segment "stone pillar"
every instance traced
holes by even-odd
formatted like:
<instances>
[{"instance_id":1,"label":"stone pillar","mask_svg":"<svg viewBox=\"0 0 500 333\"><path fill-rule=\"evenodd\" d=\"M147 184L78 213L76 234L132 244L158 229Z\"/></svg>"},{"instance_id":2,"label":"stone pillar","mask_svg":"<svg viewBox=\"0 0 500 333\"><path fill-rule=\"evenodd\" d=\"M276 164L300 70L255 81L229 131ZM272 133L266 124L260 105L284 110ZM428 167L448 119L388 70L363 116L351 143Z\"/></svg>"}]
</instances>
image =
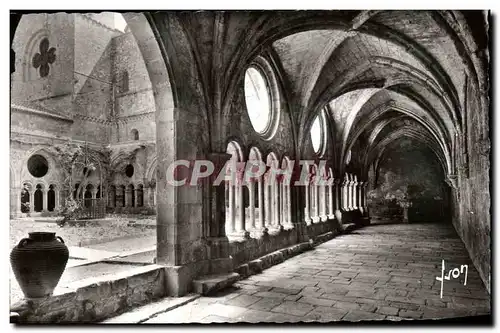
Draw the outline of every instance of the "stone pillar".
<instances>
[{"instance_id":1,"label":"stone pillar","mask_svg":"<svg viewBox=\"0 0 500 333\"><path fill-rule=\"evenodd\" d=\"M283 225L284 225L286 221L285 208L285 193L284 186L282 182L278 183L280 202L279 209L280 207L280 224Z\"/></svg>"},{"instance_id":2,"label":"stone pillar","mask_svg":"<svg viewBox=\"0 0 500 333\"><path fill-rule=\"evenodd\" d=\"M275 187L276 195L275 193L276 203L276 227L281 230L283 230L283 219L282 202L283 201L282 188L281 183L278 183L278 179L275 179Z\"/></svg>"},{"instance_id":3,"label":"stone pillar","mask_svg":"<svg viewBox=\"0 0 500 333\"><path fill-rule=\"evenodd\" d=\"M275 178L271 180L272 188L272 207L273 213L272 211L273 217L273 227L278 227L279 225L279 211L278 206L279 208L279 202L278 198L279 198L277 183Z\"/></svg>"},{"instance_id":4,"label":"stone pillar","mask_svg":"<svg viewBox=\"0 0 500 333\"><path fill-rule=\"evenodd\" d=\"M315 222L319 222L320 221L320 217L319 206L320 202L319 193L320 195L319 189L319 185L315 184L313 185L314 197L314 218L313 218Z\"/></svg>"},{"instance_id":5,"label":"stone pillar","mask_svg":"<svg viewBox=\"0 0 500 333\"><path fill-rule=\"evenodd\" d=\"M243 185L239 182L241 181L237 180L237 185L234 186L237 188L237 205L239 218L237 220L236 227L236 231L239 233L245 233L245 207L243 191Z\"/></svg>"},{"instance_id":6,"label":"stone pillar","mask_svg":"<svg viewBox=\"0 0 500 333\"><path fill-rule=\"evenodd\" d=\"M363 197L362 195L363 201L363 206L365 215L366 214L368 213L367 198L367 191L366 191L368 184L368 182L364 182L363 187Z\"/></svg>"},{"instance_id":7,"label":"stone pillar","mask_svg":"<svg viewBox=\"0 0 500 333\"><path fill-rule=\"evenodd\" d=\"M255 224L255 183L253 179L248 182L249 198L249 228L247 229L255 229L256 225Z\"/></svg>"},{"instance_id":8,"label":"stone pillar","mask_svg":"<svg viewBox=\"0 0 500 333\"><path fill-rule=\"evenodd\" d=\"M334 212L335 210L333 197L334 193L334 179L332 178L329 183L328 186L328 194L329 192L328 201L328 217L329 219L333 219L334 217Z\"/></svg>"},{"instance_id":9,"label":"stone pillar","mask_svg":"<svg viewBox=\"0 0 500 333\"><path fill-rule=\"evenodd\" d=\"M60 190L58 189L56 189L54 190L55 196L54 210L59 209L60 207Z\"/></svg>"},{"instance_id":10,"label":"stone pillar","mask_svg":"<svg viewBox=\"0 0 500 333\"><path fill-rule=\"evenodd\" d=\"M153 189L153 205L156 206L157 204L157 189L156 185Z\"/></svg>"},{"instance_id":11,"label":"stone pillar","mask_svg":"<svg viewBox=\"0 0 500 333\"><path fill-rule=\"evenodd\" d=\"M286 209L287 207L287 218L289 225L293 225L292 216L292 212L291 205L292 207L291 189L291 185L286 185L287 199L287 204Z\"/></svg>"},{"instance_id":12,"label":"stone pillar","mask_svg":"<svg viewBox=\"0 0 500 333\"><path fill-rule=\"evenodd\" d=\"M230 233L234 233L236 229L236 209L235 205L236 201L235 195L235 186L230 181L228 185L229 205L229 213L230 211L229 225L228 232Z\"/></svg>"},{"instance_id":13,"label":"stone pillar","mask_svg":"<svg viewBox=\"0 0 500 333\"><path fill-rule=\"evenodd\" d=\"M32 213L34 212L34 194L36 190L32 190L29 195L30 195L29 208L29 212Z\"/></svg>"},{"instance_id":14,"label":"stone pillar","mask_svg":"<svg viewBox=\"0 0 500 333\"><path fill-rule=\"evenodd\" d=\"M43 197L42 206L42 210L43 212L47 212L48 210L48 191L49 190L46 189L42 190Z\"/></svg>"},{"instance_id":15,"label":"stone pillar","mask_svg":"<svg viewBox=\"0 0 500 333\"><path fill-rule=\"evenodd\" d=\"M134 192L135 196L134 204L133 202L135 208L138 207L138 200L139 202L138 197L139 190L138 188L134 188Z\"/></svg>"},{"instance_id":16,"label":"stone pillar","mask_svg":"<svg viewBox=\"0 0 500 333\"><path fill-rule=\"evenodd\" d=\"M358 200L358 195L357 191L358 187L358 183L355 179L352 183L352 210L354 210L358 209L357 198Z\"/></svg>"},{"instance_id":17,"label":"stone pillar","mask_svg":"<svg viewBox=\"0 0 500 333\"><path fill-rule=\"evenodd\" d=\"M348 209L348 185L349 181L346 176L343 183L342 184L342 200L341 204L342 210L347 211Z\"/></svg>"},{"instance_id":18,"label":"stone pillar","mask_svg":"<svg viewBox=\"0 0 500 333\"><path fill-rule=\"evenodd\" d=\"M150 207L150 187L148 186L143 188L143 206L146 207Z\"/></svg>"},{"instance_id":19,"label":"stone pillar","mask_svg":"<svg viewBox=\"0 0 500 333\"><path fill-rule=\"evenodd\" d=\"M265 211L265 228L269 228L272 224L272 217L273 219L272 210L272 206L271 199L272 201L271 188L271 184L269 183L269 179L270 178L266 177L267 180L264 185L265 187L264 195Z\"/></svg>"},{"instance_id":20,"label":"stone pillar","mask_svg":"<svg viewBox=\"0 0 500 333\"><path fill-rule=\"evenodd\" d=\"M353 181L349 180L347 182L347 210L350 211L352 210L352 189Z\"/></svg>"},{"instance_id":21,"label":"stone pillar","mask_svg":"<svg viewBox=\"0 0 500 333\"><path fill-rule=\"evenodd\" d=\"M263 176L260 176L258 182L258 201L259 221L259 228L264 231L267 231L265 220L264 202L264 191L265 193L264 186L264 180Z\"/></svg>"},{"instance_id":22,"label":"stone pillar","mask_svg":"<svg viewBox=\"0 0 500 333\"><path fill-rule=\"evenodd\" d=\"M131 189L127 187L126 187L124 191L125 207L130 207L131 205Z\"/></svg>"},{"instance_id":23,"label":"stone pillar","mask_svg":"<svg viewBox=\"0 0 500 333\"><path fill-rule=\"evenodd\" d=\"M305 195L305 205L304 209L305 221L308 225L311 224L312 220L310 214L310 206L311 202L310 197L310 186L308 182L304 187Z\"/></svg>"},{"instance_id":24,"label":"stone pillar","mask_svg":"<svg viewBox=\"0 0 500 333\"><path fill-rule=\"evenodd\" d=\"M326 185L324 184L322 184L320 189L321 191L321 217L322 221L326 221L327 219L327 196Z\"/></svg>"},{"instance_id":25,"label":"stone pillar","mask_svg":"<svg viewBox=\"0 0 500 333\"><path fill-rule=\"evenodd\" d=\"M358 208L362 214L363 212L363 207L362 198L361 198L363 194L362 192L363 188L363 182L358 182L358 193L357 200Z\"/></svg>"}]
</instances>

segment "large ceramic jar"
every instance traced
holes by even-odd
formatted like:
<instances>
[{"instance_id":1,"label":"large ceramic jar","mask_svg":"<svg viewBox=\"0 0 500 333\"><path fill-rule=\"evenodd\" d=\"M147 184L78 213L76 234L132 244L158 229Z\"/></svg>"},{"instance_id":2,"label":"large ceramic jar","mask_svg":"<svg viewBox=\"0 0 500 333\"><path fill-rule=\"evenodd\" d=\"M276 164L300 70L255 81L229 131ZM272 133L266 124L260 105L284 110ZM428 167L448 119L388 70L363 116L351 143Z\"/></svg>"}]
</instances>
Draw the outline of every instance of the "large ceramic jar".
<instances>
[{"instance_id":1,"label":"large ceramic jar","mask_svg":"<svg viewBox=\"0 0 500 333\"><path fill-rule=\"evenodd\" d=\"M22 239L12 250L10 256L10 261L16 278L26 298L36 298L50 296L57 285L65 269L69 256L69 251L62 238L51 232L33 232L29 234L29 238Z\"/></svg>"}]
</instances>

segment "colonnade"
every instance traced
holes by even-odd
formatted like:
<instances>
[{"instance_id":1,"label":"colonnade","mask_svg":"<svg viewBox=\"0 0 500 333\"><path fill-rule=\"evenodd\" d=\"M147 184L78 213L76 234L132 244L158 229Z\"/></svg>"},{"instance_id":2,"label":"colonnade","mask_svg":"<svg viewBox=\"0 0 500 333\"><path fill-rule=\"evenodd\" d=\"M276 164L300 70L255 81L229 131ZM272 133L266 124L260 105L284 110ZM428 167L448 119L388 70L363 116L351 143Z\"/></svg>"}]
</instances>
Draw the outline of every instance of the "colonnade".
<instances>
[{"instance_id":1,"label":"colonnade","mask_svg":"<svg viewBox=\"0 0 500 333\"><path fill-rule=\"evenodd\" d=\"M230 182L226 182L226 234L245 234L251 231L258 231L267 232L270 230L282 230L286 227L292 225L292 213L290 184L280 181L273 173L269 167L267 172L261 176L244 183L240 181ZM247 196L249 200L245 200Z\"/></svg>"},{"instance_id":2,"label":"colonnade","mask_svg":"<svg viewBox=\"0 0 500 333\"><path fill-rule=\"evenodd\" d=\"M15 209L18 216L22 213L47 212L56 210L60 208L60 190L56 185L50 184L47 188L45 185L38 183L34 188L29 184L25 184L20 188L15 189L16 196L15 201L16 202Z\"/></svg>"},{"instance_id":3,"label":"colonnade","mask_svg":"<svg viewBox=\"0 0 500 333\"><path fill-rule=\"evenodd\" d=\"M156 188L153 186L149 186L145 187L141 184L138 185L130 184L128 186L122 185L116 186L114 185L110 186L108 193L108 199L107 206L111 208L122 207L154 207L157 201L156 196Z\"/></svg>"},{"instance_id":4,"label":"colonnade","mask_svg":"<svg viewBox=\"0 0 500 333\"><path fill-rule=\"evenodd\" d=\"M362 213L367 211L366 202L366 190L367 182L361 181L357 181L357 176L346 174L343 180L331 178L331 170L330 172L330 178L327 178L322 181L314 181L310 182L305 186L304 215L306 223L309 224L327 221L329 219L333 219L336 211L349 211L360 210Z\"/></svg>"}]
</instances>

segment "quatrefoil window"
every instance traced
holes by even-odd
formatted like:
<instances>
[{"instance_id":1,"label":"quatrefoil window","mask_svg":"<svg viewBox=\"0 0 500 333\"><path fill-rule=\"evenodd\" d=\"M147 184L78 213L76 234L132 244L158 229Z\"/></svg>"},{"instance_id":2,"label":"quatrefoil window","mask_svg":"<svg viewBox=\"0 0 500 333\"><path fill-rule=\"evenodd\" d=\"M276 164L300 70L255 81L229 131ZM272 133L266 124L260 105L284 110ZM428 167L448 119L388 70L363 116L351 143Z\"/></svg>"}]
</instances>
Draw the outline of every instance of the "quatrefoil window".
<instances>
[{"instance_id":1,"label":"quatrefoil window","mask_svg":"<svg viewBox=\"0 0 500 333\"><path fill-rule=\"evenodd\" d=\"M50 69L49 65L55 62L56 57L55 53L56 49L52 46L49 50L49 40L45 37L40 43L39 48L40 52L35 54L32 60L32 64L35 69L39 69L39 73L41 77L46 77L49 73Z\"/></svg>"}]
</instances>

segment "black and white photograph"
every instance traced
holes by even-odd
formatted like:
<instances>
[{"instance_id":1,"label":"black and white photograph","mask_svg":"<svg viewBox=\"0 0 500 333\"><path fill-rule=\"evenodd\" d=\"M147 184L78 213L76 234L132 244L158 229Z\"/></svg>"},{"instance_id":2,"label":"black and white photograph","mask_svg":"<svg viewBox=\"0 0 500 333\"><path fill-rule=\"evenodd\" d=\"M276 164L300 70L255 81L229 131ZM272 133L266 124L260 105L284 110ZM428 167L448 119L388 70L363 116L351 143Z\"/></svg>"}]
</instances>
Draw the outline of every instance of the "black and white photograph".
<instances>
[{"instance_id":1,"label":"black and white photograph","mask_svg":"<svg viewBox=\"0 0 500 333\"><path fill-rule=\"evenodd\" d=\"M273 330L281 326L354 325L493 325L493 240L493 112L492 45L494 14L487 8L470 10L452 9L337 9L333 1L328 9L205 9L9 10L10 45L1 52L10 59L9 114L9 186L5 188L5 215L9 210L9 253L5 253L10 319L3 319L14 328L27 325L98 324L104 329L121 324L200 326L230 326L234 324L274 324Z\"/></svg>"}]
</instances>

